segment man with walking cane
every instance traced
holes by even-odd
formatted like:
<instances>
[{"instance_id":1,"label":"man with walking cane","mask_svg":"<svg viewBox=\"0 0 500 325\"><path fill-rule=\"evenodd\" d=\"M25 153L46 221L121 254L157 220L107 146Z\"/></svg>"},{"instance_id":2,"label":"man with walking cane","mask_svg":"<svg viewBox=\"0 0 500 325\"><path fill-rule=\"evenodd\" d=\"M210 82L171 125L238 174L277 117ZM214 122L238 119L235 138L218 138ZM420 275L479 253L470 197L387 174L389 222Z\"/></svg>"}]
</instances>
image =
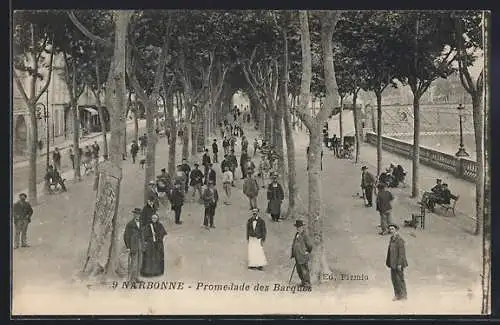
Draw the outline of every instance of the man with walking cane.
<instances>
[{"instance_id":1,"label":"man with walking cane","mask_svg":"<svg viewBox=\"0 0 500 325\"><path fill-rule=\"evenodd\" d=\"M292 249L291 258L295 258L295 265L292 271L292 274L290 278L290 282L293 275L294 270L297 269L297 273L301 281L301 285L304 289L311 290L310 276L309 271L309 261L311 252L313 247L309 238L305 232L304 224L302 220L298 219L294 225L297 229L297 232L294 238L292 245Z\"/></svg>"},{"instance_id":2,"label":"man with walking cane","mask_svg":"<svg viewBox=\"0 0 500 325\"><path fill-rule=\"evenodd\" d=\"M373 175L369 172L367 171L367 167L363 165L362 169L361 186L363 194L363 198L365 199L366 198L365 206L368 207L372 207L372 202L374 187L375 179Z\"/></svg>"}]
</instances>

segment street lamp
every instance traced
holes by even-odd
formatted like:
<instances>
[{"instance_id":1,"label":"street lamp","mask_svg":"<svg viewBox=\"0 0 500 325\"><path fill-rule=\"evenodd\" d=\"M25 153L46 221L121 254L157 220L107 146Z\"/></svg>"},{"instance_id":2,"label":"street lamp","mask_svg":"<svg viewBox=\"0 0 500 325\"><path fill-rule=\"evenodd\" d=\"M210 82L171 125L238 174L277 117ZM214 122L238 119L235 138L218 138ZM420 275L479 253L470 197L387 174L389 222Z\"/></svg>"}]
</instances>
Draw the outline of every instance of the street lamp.
<instances>
[{"instance_id":1,"label":"street lamp","mask_svg":"<svg viewBox=\"0 0 500 325\"><path fill-rule=\"evenodd\" d=\"M48 109L46 105L42 103L37 103L36 106L37 113L37 117L39 120L44 119L45 119L46 133L46 168L48 169L50 163L49 156L49 144L50 146L49 139L49 132L48 119L49 115L48 113Z\"/></svg>"},{"instance_id":2,"label":"street lamp","mask_svg":"<svg viewBox=\"0 0 500 325\"><path fill-rule=\"evenodd\" d=\"M464 147L463 138L463 127L462 123L463 111L465 108L461 105L463 104L459 104L459 106L457 108L459 116L459 123L460 137L460 141L459 148L456 154L454 155L457 157L468 157L470 156L466 151Z\"/></svg>"}]
</instances>

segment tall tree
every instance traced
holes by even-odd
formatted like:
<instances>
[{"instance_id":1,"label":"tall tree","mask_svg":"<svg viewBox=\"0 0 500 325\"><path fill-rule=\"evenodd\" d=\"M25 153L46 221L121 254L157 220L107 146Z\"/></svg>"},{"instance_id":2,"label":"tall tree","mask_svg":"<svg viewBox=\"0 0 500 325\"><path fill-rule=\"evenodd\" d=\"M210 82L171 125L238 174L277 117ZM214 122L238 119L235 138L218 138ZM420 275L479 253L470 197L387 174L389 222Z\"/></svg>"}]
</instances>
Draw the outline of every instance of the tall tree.
<instances>
[{"instance_id":1,"label":"tall tree","mask_svg":"<svg viewBox=\"0 0 500 325\"><path fill-rule=\"evenodd\" d=\"M30 201L32 205L37 205L37 185L36 164L38 143L37 104L42 95L46 92L51 80L53 68L54 48L53 43L53 32L51 23L54 19L52 14L45 12L15 11L13 17L13 59L14 63L12 72L17 86L28 109L29 119L29 128L31 131L29 139L29 172L28 195ZM37 87L41 82L43 86L41 88ZM49 54L48 61L46 55Z\"/></svg>"},{"instance_id":2,"label":"tall tree","mask_svg":"<svg viewBox=\"0 0 500 325\"><path fill-rule=\"evenodd\" d=\"M146 111L146 117L147 137L148 141L146 151L146 166L144 186L144 202L146 203L148 199L148 183L155 178L155 160L157 137L155 130L154 118L158 111L158 101L161 87L163 86L163 78L167 61L170 41L170 29L172 21L171 16L167 10L167 20L160 16L163 12L157 13L149 12L138 17L140 21L136 23L145 26L135 31L135 35L144 38L145 31L144 28L156 34L154 39L162 34L162 41L163 45L157 57L157 65L154 74L154 81L151 86L152 75L144 76L143 70L142 86L137 76L136 63L141 59L137 56L142 52L136 49L133 52L138 54L132 57L132 48L135 48L135 40L129 40L129 50L131 60L127 63L127 77L140 101L144 104ZM158 30L151 31L154 21L166 21L166 25ZM142 50L150 55L154 50L151 45L146 45ZM145 57L152 58L149 55Z\"/></svg>"},{"instance_id":3,"label":"tall tree","mask_svg":"<svg viewBox=\"0 0 500 325\"><path fill-rule=\"evenodd\" d=\"M394 44L399 48L407 48L409 51L403 51L398 57L398 69L400 73L399 80L409 85L413 94L413 114L414 118L412 168L412 197L417 197L419 193L420 139L420 100L422 96L429 88L432 82L438 78L445 78L454 71L452 64L455 55L452 47L449 46L453 34L450 28L449 13L443 12L413 12L411 13L398 13L396 17L399 35L397 39L401 44Z\"/></svg>"},{"instance_id":4,"label":"tall tree","mask_svg":"<svg viewBox=\"0 0 500 325\"><path fill-rule=\"evenodd\" d=\"M108 278L116 278L119 268L119 258L123 245L122 234L119 230L125 220L120 220L118 216L119 197L122 175L123 147L126 115L127 111L127 101L125 80L126 72L126 55L128 26L133 13L129 11L122 10L111 12L115 25L114 44L107 39L94 34L81 23L74 13L70 12L69 17L75 25L82 33L93 41L113 49L110 71L107 78L105 100L110 116L111 136L109 146L109 161L100 168L100 177L97 192L98 199L94 211L94 221L99 217L107 221L108 215L112 216L110 223L100 224L94 222L86 259L84 264L83 273L89 275L98 274L104 272ZM101 181L102 177L107 182Z\"/></svg>"},{"instance_id":5,"label":"tall tree","mask_svg":"<svg viewBox=\"0 0 500 325\"><path fill-rule=\"evenodd\" d=\"M297 108L298 115L309 131L309 150L307 159L309 168L309 203L308 210L309 218L308 223L309 231L312 235L315 247L312 258L312 280L321 281L321 274L327 273L331 271L326 258L326 249L323 234L323 219L321 211L322 196L320 182L321 126L331 113L334 106L338 99L338 88L336 82L333 58L333 34L340 15L340 11L328 11L318 13L321 25L320 36L326 93L325 104L314 117L307 107L309 103L311 94L312 65L311 46L311 41L307 11L300 11L300 17L302 60L302 76L300 100L300 104Z\"/></svg>"}]
</instances>

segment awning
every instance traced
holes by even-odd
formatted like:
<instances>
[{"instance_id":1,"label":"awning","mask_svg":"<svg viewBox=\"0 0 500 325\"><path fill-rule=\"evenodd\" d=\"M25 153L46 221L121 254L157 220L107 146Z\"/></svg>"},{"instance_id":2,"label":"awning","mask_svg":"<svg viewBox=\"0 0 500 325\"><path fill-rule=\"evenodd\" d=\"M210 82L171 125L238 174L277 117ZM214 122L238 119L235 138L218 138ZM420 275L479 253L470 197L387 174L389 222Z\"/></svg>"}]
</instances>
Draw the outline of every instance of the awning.
<instances>
[{"instance_id":1,"label":"awning","mask_svg":"<svg viewBox=\"0 0 500 325\"><path fill-rule=\"evenodd\" d=\"M98 115L98 111L96 109L89 107L82 107L82 109L83 109L90 113L92 117L93 116Z\"/></svg>"}]
</instances>

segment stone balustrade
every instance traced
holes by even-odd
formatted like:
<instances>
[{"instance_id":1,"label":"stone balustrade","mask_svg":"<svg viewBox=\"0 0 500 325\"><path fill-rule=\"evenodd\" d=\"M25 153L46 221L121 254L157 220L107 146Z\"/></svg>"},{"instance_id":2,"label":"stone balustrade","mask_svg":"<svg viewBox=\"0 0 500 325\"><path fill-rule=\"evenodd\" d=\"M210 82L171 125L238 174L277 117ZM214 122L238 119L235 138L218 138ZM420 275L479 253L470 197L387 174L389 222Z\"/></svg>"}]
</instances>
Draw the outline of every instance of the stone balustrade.
<instances>
[{"instance_id":1,"label":"stone balustrade","mask_svg":"<svg viewBox=\"0 0 500 325\"><path fill-rule=\"evenodd\" d=\"M444 153L425 146L420 146L420 162L428 166L454 174L457 177L471 182L475 182L477 167L476 162L471 160ZM398 154L408 159L412 159L413 153L413 144L394 138L387 136L382 136L382 148L387 151ZM371 131L363 130L364 137L364 141L373 145L377 146L377 134Z\"/></svg>"}]
</instances>

